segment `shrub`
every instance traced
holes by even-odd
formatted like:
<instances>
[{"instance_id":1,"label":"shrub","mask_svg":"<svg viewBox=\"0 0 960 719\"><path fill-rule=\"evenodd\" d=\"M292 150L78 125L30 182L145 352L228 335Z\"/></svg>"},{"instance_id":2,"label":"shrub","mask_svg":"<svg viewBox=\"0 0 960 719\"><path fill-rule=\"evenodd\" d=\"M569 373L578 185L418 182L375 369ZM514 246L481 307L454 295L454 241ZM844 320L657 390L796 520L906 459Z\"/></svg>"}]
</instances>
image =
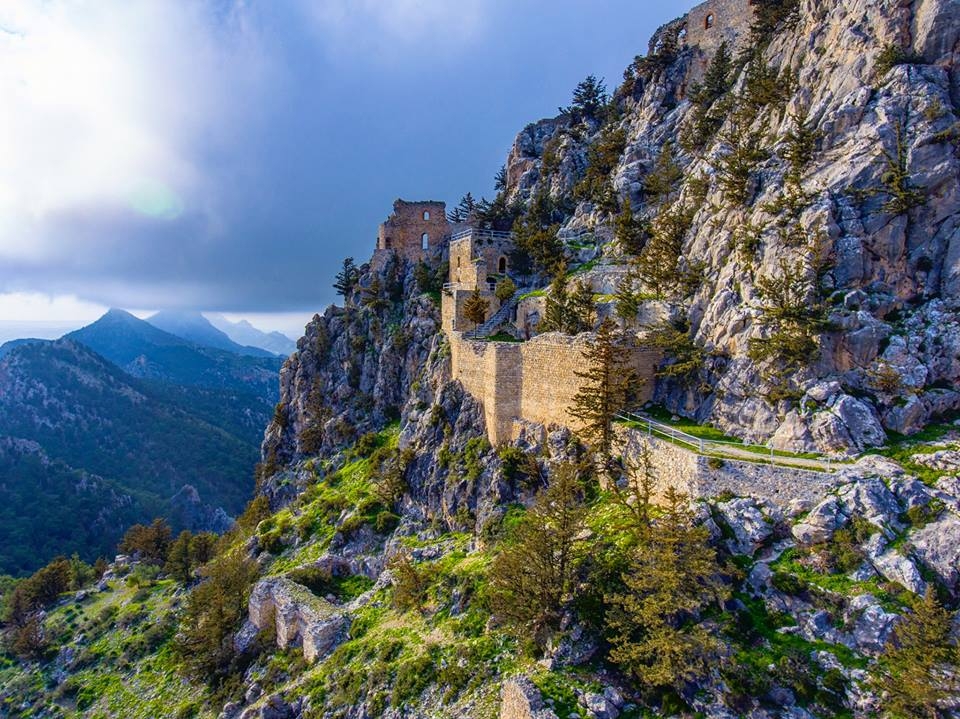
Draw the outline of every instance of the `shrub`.
<instances>
[{"instance_id":1,"label":"shrub","mask_svg":"<svg viewBox=\"0 0 960 719\"><path fill-rule=\"evenodd\" d=\"M923 57L912 50L912 48L905 48L894 43L886 45L877 57L875 68L879 78L885 77L894 66L906 64L919 64L924 62Z\"/></svg>"}]
</instances>

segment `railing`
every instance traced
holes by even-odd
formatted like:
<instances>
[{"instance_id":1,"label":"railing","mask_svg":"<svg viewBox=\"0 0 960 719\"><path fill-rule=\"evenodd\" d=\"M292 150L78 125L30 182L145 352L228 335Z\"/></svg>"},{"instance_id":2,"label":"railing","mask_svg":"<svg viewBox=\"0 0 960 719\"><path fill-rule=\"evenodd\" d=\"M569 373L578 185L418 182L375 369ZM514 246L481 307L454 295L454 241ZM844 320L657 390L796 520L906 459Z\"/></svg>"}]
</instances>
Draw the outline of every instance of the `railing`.
<instances>
[{"instance_id":1,"label":"railing","mask_svg":"<svg viewBox=\"0 0 960 719\"><path fill-rule=\"evenodd\" d=\"M616 415L618 419L640 425L641 431L646 431L647 435L664 438L674 443L684 445L701 455L721 455L728 458L757 463L766 463L810 471L822 471L831 472L837 469L836 463L827 456L811 457L798 457L778 455L773 447L766 445L758 445L735 441L708 439L694 436L669 425L658 422L648 417L627 412Z\"/></svg>"},{"instance_id":2,"label":"railing","mask_svg":"<svg viewBox=\"0 0 960 719\"><path fill-rule=\"evenodd\" d=\"M499 231L477 228L466 228L451 235L451 241L473 236L478 238L499 239L510 239L513 235L509 232Z\"/></svg>"}]
</instances>

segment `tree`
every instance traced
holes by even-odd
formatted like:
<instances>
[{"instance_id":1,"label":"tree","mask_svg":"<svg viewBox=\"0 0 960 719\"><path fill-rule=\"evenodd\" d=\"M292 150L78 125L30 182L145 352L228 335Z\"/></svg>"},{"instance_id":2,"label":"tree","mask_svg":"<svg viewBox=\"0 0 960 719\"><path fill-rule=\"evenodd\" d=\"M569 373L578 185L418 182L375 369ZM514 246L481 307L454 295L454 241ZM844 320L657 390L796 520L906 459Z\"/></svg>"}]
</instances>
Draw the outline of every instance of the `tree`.
<instances>
[{"instance_id":1,"label":"tree","mask_svg":"<svg viewBox=\"0 0 960 719\"><path fill-rule=\"evenodd\" d=\"M515 283L508 277L506 277L499 281L495 287L494 294L501 303L508 301L515 294L517 289Z\"/></svg>"},{"instance_id":2,"label":"tree","mask_svg":"<svg viewBox=\"0 0 960 719\"><path fill-rule=\"evenodd\" d=\"M346 298L353 290L359 278L359 270L355 265L352 257L348 257L344 259L342 269L336 276L333 286L337 293Z\"/></svg>"},{"instance_id":3,"label":"tree","mask_svg":"<svg viewBox=\"0 0 960 719\"><path fill-rule=\"evenodd\" d=\"M574 372L582 380L582 384L575 396L569 414L580 421L582 433L603 460L609 460L613 437L613 420L617 412L624 410L634 393L638 380L634 371L629 367L627 354L619 340L615 323L609 318L605 318L598 329L595 339L582 353L586 370Z\"/></svg>"},{"instance_id":4,"label":"tree","mask_svg":"<svg viewBox=\"0 0 960 719\"><path fill-rule=\"evenodd\" d=\"M637 260L636 266L643 283L659 298L692 288L694 273L690 273L690 267L681 268L680 261L683 254L683 245L693 220L693 211L682 203L677 203L661 212L651 226L650 236Z\"/></svg>"},{"instance_id":5,"label":"tree","mask_svg":"<svg viewBox=\"0 0 960 719\"><path fill-rule=\"evenodd\" d=\"M506 191L507 187L508 177L506 166L504 165L496 172L494 187L495 191L500 192Z\"/></svg>"},{"instance_id":6,"label":"tree","mask_svg":"<svg viewBox=\"0 0 960 719\"><path fill-rule=\"evenodd\" d=\"M595 313L594 293L591 284L584 280L580 280L575 283L573 291L569 298L568 324L565 329L568 334L577 334L593 329Z\"/></svg>"},{"instance_id":7,"label":"tree","mask_svg":"<svg viewBox=\"0 0 960 719\"><path fill-rule=\"evenodd\" d=\"M573 94L572 104L568 107L558 109L563 114L569 114L574 124L581 122L584 119L597 119L600 113L605 107L608 101L607 90L603 79L597 79L592 73L577 85Z\"/></svg>"},{"instance_id":8,"label":"tree","mask_svg":"<svg viewBox=\"0 0 960 719\"><path fill-rule=\"evenodd\" d=\"M886 715L893 717L929 717L933 719L947 715L942 706L945 700L955 697L960 689L957 667L960 653L951 635L952 618L949 612L940 605L933 590L928 588L925 598L916 604L913 611L897 624L875 668L871 681L882 697L882 705Z\"/></svg>"},{"instance_id":9,"label":"tree","mask_svg":"<svg viewBox=\"0 0 960 719\"><path fill-rule=\"evenodd\" d=\"M636 272L631 268L628 273L619 283L615 294L616 312L617 316L628 326L636 321L642 299L642 295L636 288Z\"/></svg>"},{"instance_id":10,"label":"tree","mask_svg":"<svg viewBox=\"0 0 960 719\"><path fill-rule=\"evenodd\" d=\"M689 321L684 315L673 320L666 319L652 326L647 336L647 340L650 345L663 350L666 362L657 369L658 376L672 378L684 384L691 382L698 376L705 363L705 352L694 341L690 331Z\"/></svg>"},{"instance_id":11,"label":"tree","mask_svg":"<svg viewBox=\"0 0 960 719\"><path fill-rule=\"evenodd\" d=\"M165 562L168 549L172 541L172 531L168 524L161 518L155 518L150 525L135 524L126 532L119 545L119 550L123 553L137 556L144 561L155 564L161 565Z\"/></svg>"},{"instance_id":12,"label":"tree","mask_svg":"<svg viewBox=\"0 0 960 719\"><path fill-rule=\"evenodd\" d=\"M453 223L457 223L470 222L473 218L477 208L477 203L470 192L467 192L460 200L458 204L452 211L448 213L448 220Z\"/></svg>"},{"instance_id":13,"label":"tree","mask_svg":"<svg viewBox=\"0 0 960 719\"><path fill-rule=\"evenodd\" d=\"M186 600L174 648L190 672L216 685L227 672L236 655L233 638L245 615L251 586L257 576L257 565L240 551L233 551L210 562L202 572L202 582L193 588Z\"/></svg>"},{"instance_id":14,"label":"tree","mask_svg":"<svg viewBox=\"0 0 960 719\"><path fill-rule=\"evenodd\" d=\"M676 162L674 157L673 144L668 139L664 144L653 167L643 180L644 193L650 202L656 202L663 198L668 197L674 190L677 184L681 180L683 175L682 170Z\"/></svg>"},{"instance_id":15,"label":"tree","mask_svg":"<svg viewBox=\"0 0 960 719\"><path fill-rule=\"evenodd\" d=\"M625 589L609 595L606 617L607 631L612 647L610 654L612 660L648 688L681 688L683 684L704 675L719 655L720 643L699 620L703 610L726 599L731 593L721 577L716 555L708 543L709 533L705 527L696 525L687 504L687 498L671 488L665 493L663 513L649 528L647 536L637 543L623 579Z\"/></svg>"},{"instance_id":16,"label":"tree","mask_svg":"<svg viewBox=\"0 0 960 719\"><path fill-rule=\"evenodd\" d=\"M484 322L489 308L489 301L483 298L480 293L479 289L475 289L471 295L465 301L463 307L463 313L465 318L474 324L475 328Z\"/></svg>"},{"instance_id":17,"label":"tree","mask_svg":"<svg viewBox=\"0 0 960 719\"><path fill-rule=\"evenodd\" d=\"M192 535L189 531L183 530L171 544L164 567L164 571L179 583L186 584L191 578L192 566L190 558L190 543Z\"/></svg>"},{"instance_id":18,"label":"tree","mask_svg":"<svg viewBox=\"0 0 960 719\"><path fill-rule=\"evenodd\" d=\"M639 255L643 248L648 234L648 226L644 220L634 215L631 200L627 196L623 203L621 211L617 216L614 223L614 231L616 240L624 251L632 255Z\"/></svg>"},{"instance_id":19,"label":"tree","mask_svg":"<svg viewBox=\"0 0 960 719\"><path fill-rule=\"evenodd\" d=\"M543 271L556 276L565 265L565 260L563 244L557 236L559 225L550 225L542 228L532 221L523 221L517 223L514 229L514 242L517 250L511 253L510 258L512 267L522 274L532 265L539 271Z\"/></svg>"},{"instance_id":20,"label":"tree","mask_svg":"<svg viewBox=\"0 0 960 719\"><path fill-rule=\"evenodd\" d=\"M494 612L522 637L531 637L536 645L543 647L552 632L558 629L564 606L572 597L578 566L578 552L586 518L584 469L568 462L557 467L547 488L540 492L531 507L495 556L490 572L491 605Z\"/></svg>"}]
</instances>

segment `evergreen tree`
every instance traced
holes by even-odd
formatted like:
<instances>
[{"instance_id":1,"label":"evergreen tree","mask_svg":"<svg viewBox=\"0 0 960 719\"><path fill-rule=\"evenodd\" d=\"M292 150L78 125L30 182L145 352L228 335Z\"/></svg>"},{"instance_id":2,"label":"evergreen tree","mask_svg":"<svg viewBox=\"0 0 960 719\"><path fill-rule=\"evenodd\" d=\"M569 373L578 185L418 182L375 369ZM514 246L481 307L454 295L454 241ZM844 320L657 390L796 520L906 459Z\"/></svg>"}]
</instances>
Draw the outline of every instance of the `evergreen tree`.
<instances>
[{"instance_id":1,"label":"evergreen tree","mask_svg":"<svg viewBox=\"0 0 960 719\"><path fill-rule=\"evenodd\" d=\"M608 99L607 91L604 81L591 74L578 84L574 90L572 104L568 107L558 109L563 114L569 114L574 124L578 123L584 119L598 119L601 112L606 106Z\"/></svg>"},{"instance_id":2,"label":"evergreen tree","mask_svg":"<svg viewBox=\"0 0 960 719\"><path fill-rule=\"evenodd\" d=\"M236 655L234 644L234 634L239 629L246 614L250 589L257 576L257 565L238 549L221 556L206 566L202 573L203 581L192 590L186 600L175 645L175 649L189 671L197 677L216 685L227 675Z\"/></svg>"},{"instance_id":3,"label":"evergreen tree","mask_svg":"<svg viewBox=\"0 0 960 719\"><path fill-rule=\"evenodd\" d=\"M628 326L636 321L643 295L636 288L636 272L632 267L628 273L619 283L615 294L616 314Z\"/></svg>"},{"instance_id":4,"label":"evergreen tree","mask_svg":"<svg viewBox=\"0 0 960 719\"><path fill-rule=\"evenodd\" d=\"M516 293L517 289L515 283L508 277L500 280L495 287L494 294L501 303L508 301Z\"/></svg>"},{"instance_id":5,"label":"evergreen tree","mask_svg":"<svg viewBox=\"0 0 960 719\"><path fill-rule=\"evenodd\" d=\"M184 584L190 581L193 567L190 555L190 545L192 534L184 529L171 544L164 567L164 572L171 576L177 582Z\"/></svg>"},{"instance_id":6,"label":"evergreen tree","mask_svg":"<svg viewBox=\"0 0 960 719\"><path fill-rule=\"evenodd\" d=\"M463 307L463 313L465 318L474 324L475 328L484 322L489 308L489 301L483 298L478 289L475 289L473 293L465 300Z\"/></svg>"},{"instance_id":7,"label":"evergreen tree","mask_svg":"<svg viewBox=\"0 0 960 719\"><path fill-rule=\"evenodd\" d=\"M945 700L955 697L960 690L960 676L957 671L960 652L951 635L952 619L950 613L940 605L933 590L929 588L924 598L896 627L873 673L872 684L882 695L882 705L888 717L927 717L934 719L947 715L942 706Z\"/></svg>"},{"instance_id":8,"label":"evergreen tree","mask_svg":"<svg viewBox=\"0 0 960 719\"><path fill-rule=\"evenodd\" d=\"M595 313L594 292L589 282L581 280L575 284L574 289L569 298L569 309L567 313L568 321L564 331L568 334L573 335L592 330L594 325Z\"/></svg>"},{"instance_id":9,"label":"evergreen tree","mask_svg":"<svg viewBox=\"0 0 960 719\"><path fill-rule=\"evenodd\" d=\"M667 140L664 144L652 169L643 180L644 193L650 202L656 202L672 194L677 184L682 178L682 170L675 161L672 141Z\"/></svg>"},{"instance_id":10,"label":"evergreen tree","mask_svg":"<svg viewBox=\"0 0 960 719\"><path fill-rule=\"evenodd\" d=\"M494 188L497 193L506 191L507 187L508 175L506 166L501 166L497 172L495 178Z\"/></svg>"},{"instance_id":11,"label":"evergreen tree","mask_svg":"<svg viewBox=\"0 0 960 719\"><path fill-rule=\"evenodd\" d=\"M607 317L601 324L594 340L583 353L586 370L574 372L582 381L582 386L575 396L569 414L580 421L582 433L603 460L609 460L613 437L613 421L616 414L625 409L633 395L638 381L634 371L628 366L628 356L618 339L615 322Z\"/></svg>"},{"instance_id":12,"label":"evergreen tree","mask_svg":"<svg viewBox=\"0 0 960 719\"><path fill-rule=\"evenodd\" d=\"M683 251L683 244L692 222L693 212L682 203L678 203L662 211L652 224L650 236L637 260L637 269L644 284L659 298L671 295L689 286L689 276L680 266L680 261Z\"/></svg>"},{"instance_id":13,"label":"evergreen tree","mask_svg":"<svg viewBox=\"0 0 960 719\"><path fill-rule=\"evenodd\" d=\"M552 282L546 298L544 315L536 329L540 332L562 332L569 322L567 318L569 302L567 290L567 280L565 274L558 274Z\"/></svg>"},{"instance_id":14,"label":"evergreen tree","mask_svg":"<svg viewBox=\"0 0 960 719\"><path fill-rule=\"evenodd\" d=\"M345 298L351 293L359 278L359 270L355 265L352 257L348 257L344 259L342 269L336 276L333 286L337 293Z\"/></svg>"},{"instance_id":15,"label":"evergreen tree","mask_svg":"<svg viewBox=\"0 0 960 719\"><path fill-rule=\"evenodd\" d=\"M523 638L532 638L536 645L543 647L552 632L558 628L564 606L572 598L577 572L582 532L585 528L586 510L584 502L585 487L582 467L569 463L558 466L548 487L539 494L534 503L497 554L490 571L491 606L497 614Z\"/></svg>"},{"instance_id":16,"label":"evergreen tree","mask_svg":"<svg viewBox=\"0 0 960 719\"><path fill-rule=\"evenodd\" d=\"M155 564L161 565L165 562L168 550L172 541L172 531L168 524L161 518L155 518L151 524L147 526L140 524L133 525L125 534L119 545L119 550L124 553L138 556L144 561Z\"/></svg>"},{"instance_id":17,"label":"evergreen tree","mask_svg":"<svg viewBox=\"0 0 960 719\"><path fill-rule=\"evenodd\" d=\"M631 200L627 196L623 203L621 211L616 217L614 225L615 238L624 251L635 256L641 253L647 237L647 224L640 218L634 215Z\"/></svg>"},{"instance_id":18,"label":"evergreen tree","mask_svg":"<svg viewBox=\"0 0 960 719\"><path fill-rule=\"evenodd\" d=\"M477 203L470 192L467 192L460 200L458 204L452 211L448 213L448 220L453 223L471 222L477 209Z\"/></svg>"},{"instance_id":19,"label":"evergreen tree","mask_svg":"<svg viewBox=\"0 0 960 719\"><path fill-rule=\"evenodd\" d=\"M705 527L696 525L687 504L687 498L671 489L667 490L662 514L650 526L632 552L629 568L623 577L624 589L608 596L607 629L612 648L610 658L647 688L681 688L684 683L704 676L719 655L720 643L700 621L701 612L729 597L729 589L722 580L715 552L708 543L709 533Z\"/></svg>"}]
</instances>

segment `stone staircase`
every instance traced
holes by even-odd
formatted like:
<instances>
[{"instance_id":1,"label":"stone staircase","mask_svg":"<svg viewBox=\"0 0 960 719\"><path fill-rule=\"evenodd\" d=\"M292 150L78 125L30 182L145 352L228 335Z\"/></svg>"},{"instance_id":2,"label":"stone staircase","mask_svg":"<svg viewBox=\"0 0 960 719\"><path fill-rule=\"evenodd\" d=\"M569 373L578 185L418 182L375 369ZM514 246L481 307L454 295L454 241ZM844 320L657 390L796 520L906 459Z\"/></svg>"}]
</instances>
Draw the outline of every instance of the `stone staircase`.
<instances>
[{"instance_id":1,"label":"stone staircase","mask_svg":"<svg viewBox=\"0 0 960 719\"><path fill-rule=\"evenodd\" d=\"M473 330L464 333L464 338L469 339L482 339L490 336L496 333L499 328L511 319L513 310L517 306L519 299L526 290L518 289L510 299L503 303L496 313L483 323Z\"/></svg>"}]
</instances>

